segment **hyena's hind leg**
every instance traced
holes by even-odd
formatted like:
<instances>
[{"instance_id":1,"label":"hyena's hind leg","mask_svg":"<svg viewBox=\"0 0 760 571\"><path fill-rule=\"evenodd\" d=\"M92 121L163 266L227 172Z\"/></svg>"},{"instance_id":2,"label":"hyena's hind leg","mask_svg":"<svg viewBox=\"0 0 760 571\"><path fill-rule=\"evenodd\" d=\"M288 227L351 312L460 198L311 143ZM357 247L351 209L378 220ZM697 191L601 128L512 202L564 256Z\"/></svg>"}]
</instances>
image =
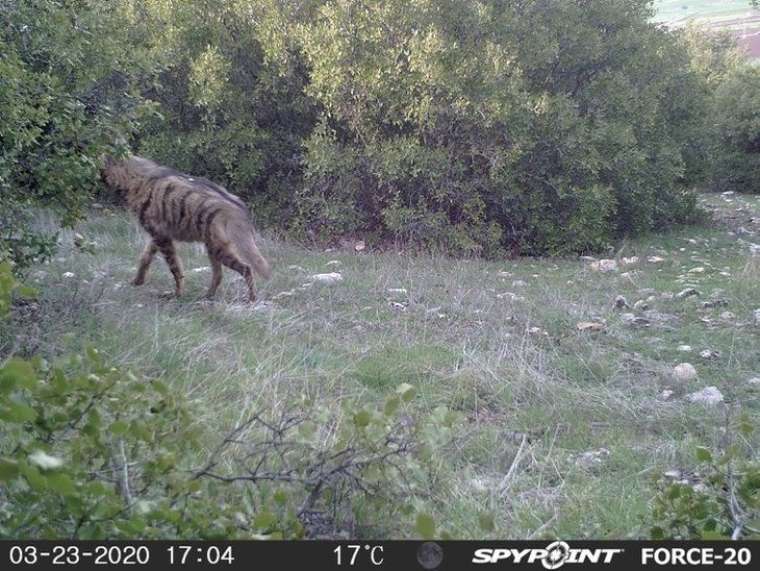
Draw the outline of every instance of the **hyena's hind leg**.
<instances>
[{"instance_id":1,"label":"hyena's hind leg","mask_svg":"<svg viewBox=\"0 0 760 571\"><path fill-rule=\"evenodd\" d=\"M206 248L211 265L212 271L212 276L210 285L205 298L211 299L215 296L218 288L222 280L222 263L218 257L214 253L213 247L207 244Z\"/></svg>"},{"instance_id":2,"label":"hyena's hind leg","mask_svg":"<svg viewBox=\"0 0 760 571\"><path fill-rule=\"evenodd\" d=\"M147 273L155 255L159 249L155 242L152 238L146 245L140 258L136 276L131 283L135 286L140 286L144 284Z\"/></svg>"},{"instance_id":3,"label":"hyena's hind leg","mask_svg":"<svg viewBox=\"0 0 760 571\"><path fill-rule=\"evenodd\" d=\"M184 278L182 265L180 260L177 255L173 241L167 237L155 238L156 245L161 252L167 263L175 281L175 294L177 297L181 296L183 289L183 282Z\"/></svg>"},{"instance_id":4,"label":"hyena's hind leg","mask_svg":"<svg viewBox=\"0 0 760 571\"><path fill-rule=\"evenodd\" d=\"M225 244L213 250L213 255L215 255L221 263L240 274L244 277L248 288L249 300L251 303L255 302L256 298L253 276L253 271L250 265L244 262L236 252L231 248L229 244Z\"/></svg>"}]
</instances>

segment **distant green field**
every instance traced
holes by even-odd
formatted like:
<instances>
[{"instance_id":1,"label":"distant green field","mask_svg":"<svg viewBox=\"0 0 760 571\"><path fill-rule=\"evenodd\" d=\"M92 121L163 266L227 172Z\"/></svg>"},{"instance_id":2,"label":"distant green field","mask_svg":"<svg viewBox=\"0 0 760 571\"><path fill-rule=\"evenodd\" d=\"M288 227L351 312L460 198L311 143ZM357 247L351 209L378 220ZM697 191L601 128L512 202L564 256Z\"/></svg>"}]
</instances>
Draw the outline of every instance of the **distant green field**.
<instances>
[{"instance_id":1,"label":"distant green field","mask_svg":"<svg viewBox=\"0 0 760 571\"><path fill-rule=\"evenodd\" d=\"M655 0L654 4L657 10L656 18L658 21L671 22L692 18L703 19L712 19L738 15L748 12L750 8L750 0Z\"/></svg>"}]
</instances>

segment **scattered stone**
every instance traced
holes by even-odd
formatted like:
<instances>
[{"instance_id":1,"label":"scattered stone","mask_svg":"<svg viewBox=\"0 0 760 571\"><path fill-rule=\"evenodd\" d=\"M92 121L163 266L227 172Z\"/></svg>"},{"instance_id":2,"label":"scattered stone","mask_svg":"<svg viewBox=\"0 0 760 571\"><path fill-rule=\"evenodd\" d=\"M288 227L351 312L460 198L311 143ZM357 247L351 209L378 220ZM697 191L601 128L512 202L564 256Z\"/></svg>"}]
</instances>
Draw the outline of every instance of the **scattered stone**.
<instances>
[{"instance_id":1,"label":"scattered stone","mask_svg":"<svg viewBox=\"0 0 760 571\"><path fill-rule=\"evenodd\" d=\"M406 295L408 291L404 288L388 288L388 293L393 294L402 295Z\"/></svg>"},{"instance_id":2,"label":"scattered stone","mask_svg":"<svg viewBox=\"0 0 760 571\"><path fill-rule=\"evenodd\" d=\"M665 258L658 256L649 256L647 259L648 262L653 263L661 263L665 261Z\"/></svg>"},{"instance_id":3,"label":"scattered stone","mask_svg":"<svg viewBox=\"0 0 760 571\"><path fill-rule=\"evenodd\" d=\"M681 299L685 299L694 296L698 296L700 295L699 291L694 288L687 288L676 294L676 298Z\"/></svg>"},{"instance_id":4,"label":"scattered stone","mask_svg":"<svg viewBox=\"0 0 760 571\"><path fill-rule=\"evenodd\" d=\"M754 318L754 322L756 326L760 326L760 308L754 310L753 315Z\"/></svg>"},{"instance_id":5,"label":"scattered stone","mask_svg":"<svg viewBox=\"0 0 760 571\"><path fill-rule=\"evenodd\" d=\"M74 276L76 275L72 272L66 272L62 274L62 277L68 279L76 277Z\"/></svg>"},{"instance_id":6,"label":"scattered stone","mask_svg":"<svg viewBox=\"0 0 760 571\"><path fill-rule=\"evenodd\" d=\"M192 269L191 271L195 273L202 273L207 272L211 270L211 268L207 266L203 266L205 267L200 267Z\"/></svg>"},{"instance_id":7,"label":"scattered stone","mask_svg":"<svg viewBox=\"0 0 760 571\"><path fill-rule=\"evenodd\" d=\"M295 290L290 290L286 291L280 292L272 296L271 300L275 300L293 296L294 294L295 296Z\"/></svg>"},{"instance_id":8,"label":"scattered stone","mask_svg":"<svg viewBox=\"0 0 760 571\"><path fill-rule=\"evenodd\" d=\"M760 386L760 377L755 377L748 380L748 384L756 386Z\"/></svg>"},{"instance_id":9,"label":"scattered stone","mask_svg":"<svg viewBox=\"0 0 760 571\"><path fill-rule=\"evenodd\" d=\"M712 360L716 359L720 357L720 352L714 350L706 349L700 352L700 357L703 359L708 360Z\"/></svg>"},{"instance_id":10,"label":"scattered stone","mask_svg":"<svg viewBox=\"0 0 760 571\"><path fill-rule=\"evenodd\" d=\"M606 328L605 324L598 322L592 322L584 321L576 324L576 329L581 332L597 332L602 331Z\"/></svg>"},{"instance_id":11,"label":"scattered stone","mask_svg":"<svg viewBox=\"0 0 760 571\"><path fill-rule=\"evenodd\" d=\"M691 402L704 404L710 406L716 405L724 400L723 394L714 386L709 386L690 394L686 398Z\"/></svg>"},{"instance_id":12,"label":"scattered stone","mask_svg":"<svg viewBox=\"0 0 760 571\"><path fill-rule=\"evenodd\" d=\"M527 286L527 283L525 281L521 280L513 280L512 285L514 287L523 287Z\"/></svg>"},{"instance_id":13,"label":"scattered stone","mask_svg":"<svg viewBox=\"0 0 760 571\"><path fill-rule=\"evenodd\" d=\"M343 280L343 276L339 273L335 272L331 272L333 273L315 274L309 277L311 280L325 284L330 284L339 282Z\"/></svg>"},{"instance_id":14,"label":"scattered stone","mask_svg":"<svg viewBox=\"0 0 760 571\"><path fill-rule=\"evenodd\" d=\"M591 269L595 271L606 272L618 271L618 266L617 262L613 259L601 259L603 260L595 261L590 264Z\"/></svg>"},{"instance_id":15,"label":"scattered stone","mask_svg":"<svg viewBox=\"0 0 760 571\"><path fill-rule=\"evenodd\" d=\"M614 307L617 309L621 309L628 308L629 306L627 301L625 297L621 295L617 295L614 302Z\"/></svg>"},{"instance_id":16,"label":"scattered stone","mask_svg":"<svg viewBox=\"0 0 760 571\"><path fill-rule=\"evenodd\" d=\"M642 317L639 317L632 313L621 313L621 319L627 324L639 327L647 327L651 326L651 322L647 319Z\"/></svg>"},{"instance_id":17,"label":"scattered stone","mask_svg":"<svg viewBox=\"0 0 760 571\"><path fill-rule=\"evenodd\" d=\"M531 335L535 335L548 336L548 332L545 330L539 327L534 326L527 329L527 333Z\"/></svg>"},{"instance_id":18,"label":"scattered stone","mask_svg":"<svg viewBox=\"0 0 760 571\"><path fill-rule=\"evenodd\" d=\"M677 348L678 351L683 352L690 352L692 351L692 347L689 345L679 345Z\"/></svg>"},{"instance_id":19,"label":"scattered stone","mask_svg":"<svg viewBox=\"0 0 760 571\"><path fill-rule=\"evenodd\" d=\"M688 273L703 273L706 271L704 267L696 267L689 270L688 269Z\"/></svg>"},{"instance_id":20,"label":"scattered stone","mask_svg":"<svg viewBox=\"0 0 760 571\"><path fill-rule=\"evenodd\" d=\"M720 318L728 321L732 321L735 320L736 316L733 312L727 311L725 311L720 314Z\"/></svg>"},{"instance_id":21,"label":"scattered stone","mask_svg":"<svg viewBox=\"0 0 760 571\"><path fill-rule=\"evenodd\" d=\"M524 297L518 295L512 292L505 292L503 293L495 295L497 299L508 299L511 301L523 301Z\"/></svg>"},{"instance_id":22,"label":"scattered stone","mask_svg":"<svg viewBox=\"0 0 760 571\"><path fill-rule=\"evenodd\" d=\"M342 262L338 260L329 260L325 265L329 267L336 266L341 266L342 264Z\"/></svg>"},{"instance_id":23,"label":"scattered stone","mask_svg":"<svg viewBox=\"0 0 760 571\"><path fill-rule=\"evenodd\" d=\"M634 303L633 309L636 310L644 311L649 309L650 307L645 300L639 300Z\"/></svg>"},{"instance_id":24,"label":"scattered stone","mask_svg":"<svg viewBox=\"0 0 760 571\"><path fill-rule=\"evenodd\" d=\"M591 256L580 256L580 260L588 262L594 262L598 260L595 257Z\"/></svg>"},{"instance_id":25,"label":"scattered stone","mask_svg":"<svg viewBox=\"0 0 760 571\"><path fill-rule=\"evenodd\" d=\"M406 304L395 301L390 301L389 304L392 308L397 309L395 310L405 311L407 310L407 306Z\"/></svg>"},{"instance_id":26,"label":"scattered stone","mask_svg":"<svg viewBox=\"0 0 760 571\"><path fill-rule=\"evenodd\" d=\"M676 379L680 381L689 381L695 379L697 376L697 372L693 365L689 363L682 363L673 368L673 374Z\"/></svg>"},{"instance_id":27,"label":"scattered stone","mask_svg":"<svg viewBox=\"0 0 760 571\"><path fill-rule=\"evenodd\" d=\"M664 477L675 480L679 480L682 478L682 474L680 470L670 470L663 473Z\"/></svg>"},{"instance_id":28,"label":"scattered stone","mask_svg":"<svg viewBox=\"0 0 760 571\"><path fill-rule=\"evenodd\" d=\"M731 196L735 194L735 191L726 191L721 193L723 197L724 196Z\"/></svg>"},{"instance_id":29,"label":"scattered stone","mask_svg":"<svg viewBox=\"0 0 760 571\"><path fill-rule=\"evenodd\" d=\"M290 265L286 268L292 271L302 272L305 273L306 271L303 267L296 265Z\"/></svg>"},{"instance_id":30,"label":"scattered stone","mask_svg":"<svg viewBox=\"0 0 760 571\"><path fill-rule=\"evenodd\" d=\"M623 257L621 260L622 265L629 265L636 264L640 261L638 256L633 256L631 257Z\"/></svg>"},{"instance_id":31,"label":"scattered stone","mask_svg":"<svg viewBox=\"0 0 760 571\"><path fill-rule=\"evenodd\" d=\"M354 245L354 249L357 253L358 252L364 251L366 249L366 245L364 241L359 241Z\"/></svg>"},{"instance_id":32,"label":"scattered stone","mask_svg":"<svg viewBox=\"0 0 760 571\"><path fill-rule=\"evenodd\" d=\"M601 465L610 455L610 451L605 448L600 448L598 449L585 452L579 455L576 460L577 465L585 469L590 469Z\"/></svg>"},{"instance_id":33,"label":"scattered stone","mask_svg":"<svg viewBox=\"0 0 760 571\"><path fill-rule=\"evenodd\" d=\"M706 301L702 303L702 308L707 309L715 308L720 307L724 307L728 305L728 301L724 299L714 299L712 300Z\"/></svg>"}]
</instances>

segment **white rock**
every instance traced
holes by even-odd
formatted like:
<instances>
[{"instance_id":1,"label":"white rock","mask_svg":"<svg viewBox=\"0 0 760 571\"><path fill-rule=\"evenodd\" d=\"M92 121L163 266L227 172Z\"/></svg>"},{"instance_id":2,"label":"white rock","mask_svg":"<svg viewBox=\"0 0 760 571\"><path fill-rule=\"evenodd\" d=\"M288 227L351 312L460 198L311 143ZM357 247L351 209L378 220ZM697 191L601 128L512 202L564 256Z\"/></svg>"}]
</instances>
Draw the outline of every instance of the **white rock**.
<instances>
[{"instance_id":1,"label":"white rock","mask_svg":"<svg viewBox=\"0 0 760 571\"><path fill-rule=\"evenodd\" d=\"M514 287L523 287L527 286L527 283L525 281L521 280L513 280L512 285Z\"/></svg>"},{"instance_id":2,"label":"white rock","mask_svg":"<svg viewBox=\"0 0 760 571\"><path fill-rule=\"evenodd\" d=\"M408 291L404 288L388 288L387 292L391 294L406 295Z\"/></svg>"},{"instance_id":3,"label":"white rock","mask_svg":"<svg viewBox=\"0 0 760 571\"><path fill-rule=\"evenodd\" d=\"M695 379L697 376L697 372L693 365L689 363L682 363L673 368L673 374L676 379L680 381L687 381Z\"/></svg>"},{"instance_id":4,"label":"white rock","mask_svg":"<svg viewBox=\"0 0 760 571\"><path fill-rule=\"evenodd\" d=\"M760 386L760 377L752 377L754 378L750 378L747 382L751 385Z\"/></svg>"},{"instance_id":5,"label":"white rock","mask_svg":"<svg viewBox=\"0 0 760 571\"><path fill-rule=\"evenodd\" d=\"M342 265L342 262L338 260L331 260L326 263L326 266L338 266Z\"/></svg>"},{"instance_id":6,"label":"white rock","mask_svg":"<svg viewBox=\"0 0 760 571\"><path fill-rule=\"evenodd\" d=\"M72 272L66 272L62 274L62 277L68 279L76 277L74 276L76 275Z\"/></svg>"},{"instance_id":7,"label":"white rock","mask_svg":"<svg viewBox=\"0 0 760 571\"><path fill-rule=\"evenodd\" d=\"M663 473L664 477L676 480L680 480L682 476L682 474L680 470L670 470Z\"/></svg>"},{"instance_id":8,"label":"white rock","mask_svg":"<svg viewBox=\"0 0 760 571\"><path fill-rule=\"evenodd\" d=\"M721 392L714 386L709 386L690 394L686 398L691 402L704 404L709 406L713 406L721 402L723 402L724 398Z\"/></svg>"},{"instance_id":9,"label":"white rock","mask_svg":"<svg viewBox=\"0 0 760 571\"><path fill-rule=\"evenodd\" d=\"M676 294L677 298L681 299L685 299L692 296L696 296L700 295L698 291L694 288L687 288Z\"/></svg>"},{"instance_id":10,"label":"white rock","mask_svg":"<svg viewBox=\"0 0 760 571\"><path fill-rule=\"evenodd\" d=\"M202 273L207 272L211 270L211 268L207 266L203 266L205 267L200 267L192 269L191 271L195 273Z\"/></svg>"},{"instance_id":11,"label":"white rock","mask_svg":"<svg viewBox=\"0 0 760 571\"><path fill-rule=\"evenodd\" d=\"M720 314L720 318L726 320L734 320L736 316L733 312L727 311L725 311Z\"/></svg>"},{"instance_id":12,"label":"white rock","mask_svg":"<svg viewBox=\"0 0 760 571\"><path fill-rule=\"evenodd\" d=\"M677 348L678 351L683 352L690 352L692 351L692 347L689 345L679 345Z\"/></svg>"},{"instance_id":13,"label":"white rock","mask_svg":"<svg viewBox=\"0 0 760 571\"><path fill-rule=\"evenodd\" d=\"M665 258L658 256L651 256L647 258L647 261L651 263L661 263L665 261Z\"/></svg>"},{"instance_id":14,"label":"white rock","mask_svg":"<svg viewBox=\"0 0 760 571\"><path fill-rule=\"evenodd\" d=\"M754 311L753 313L755 325L760 326L760 308L755 310Z\"/></svg>"},{"instance_id":15,"label":"white rock","mask_svg":"<svg viewBox=\"0 0 760 571\"><path fill-rule=\"evenodd\" d=\"M689 270L688 269L688 273L703 273L706 271L704 267L696 267Z\"/></svg>"},{"instance_id":16,"label":"white rock","mask_svg":"<svg viewBox=\"0 0 760 571\"><path fill-rule=\"evenodd\" d=\"M335 272L331 272L333 273L315 274L310 276L310 279L314 281L326 284L330 284L339 282L343 280L343 276L339 273Z\"/></svg>"},{"instance_id":17,"label":"white rock","mask_svg":"<svg viewBox=\"0 0 760 571\"><path fill-rule=\"evenodd\" d=\"M639 257L637 256L634 256L630 257L623 257L620 262L624 265L630 265L635 264L639 262Z\"/></svg>"},{"instance_id":18,"label":"white rock","mask_svg":"<svg viewBox=\"0 0 760 571\"><path fill-rule=\"evenodd\" d=\"M601 465L604 461L604 460L610 456L610 451L605 448L598 449L585 452L576 458L576 464L586 469Z\"/></svg>"},{"instance_id":19,"label":"white rock","mask_svg":"<svg viewBox=\"0 0 760 571\"><path fill-rule=\"evenodd\" d=\"M64 463L62 459L49 455L41 450L37 450L29 456L30 463L31 462L44 470L52 470L61 467Z\"/></svg>"},{"instance_id":20,"label":"white rock","mask_svg":"<svg viewBox=\"0 0 760 571\"><path fill-rule=\"evenodd\" d=\"M669 389L666 389L662 391L661 395L660 395L663 400L669 400L670 398L674 393L674 391Z\"/></svg>"},{"instance_id":21,"label":"white rock","mask_svg":"<svg viewBox=\"0 0 760 571\"><path fill-rule=\"evenodd\" d=\"M700 352L700 357L707 360L715 359L719 357L720 353L717 351L707 349Z\"/></svg>"},{"instance_id":22,"label":"white rock","mask_svg":"<svg viewBox=\"0 0 760 571\"><path fill-rule=\"evenodd\" d=\"M603 259L590 264L591 269L595 271L606 272L618 271L618 266L617 262L613 259Z\"/></svg>"}]
</instances>

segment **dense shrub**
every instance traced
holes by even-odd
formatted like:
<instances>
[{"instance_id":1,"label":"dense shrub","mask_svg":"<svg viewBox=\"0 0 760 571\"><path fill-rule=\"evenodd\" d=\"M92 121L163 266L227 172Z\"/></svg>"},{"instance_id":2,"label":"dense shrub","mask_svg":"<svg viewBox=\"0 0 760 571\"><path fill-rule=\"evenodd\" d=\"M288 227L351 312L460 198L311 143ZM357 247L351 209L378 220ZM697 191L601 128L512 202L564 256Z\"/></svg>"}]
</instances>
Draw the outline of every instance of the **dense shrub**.
<instances>
[{"instance_id":1,"label":"dense shrub","mask_svg":"<svg viewBox=\"0 0 760 571\"><path fill-rule=\"evenodd\" d=\"M451 251L493 254L506 247L534 253L574 251L597 248L620 235L652 229L687 220L694 211L694 199L685 191L700 178L691 170L698 162L688 147L704 127L705 80L689 63L689 52L676 35L649 24L650 2L609 0L601 2L457 2L383 0L363 3L326 2L316 17L297 28L312 75L307 91L324 106L323 120L307 141L306 183L298 199L304 226L323 234L358 231L441 243Z\"/></svg>"},{"instance_id":2,"label":"dense shrub","mask_svg":"<svg viewBox=\"0 0 760 571\"><path fill-rule=\"evenodd\" d=\"M716 189L723 191L731 190L741 192L760 193L760 66L746 65L739 68L718 87L715 98L716 112L720 149L717 155L718 160L713 175L713 182Z\"/></svg>"},{"instance_id":3,"label":"dense shrub","mask_svg":"<svg viewBox=\"0 0 760 571\"><path fill-rule=\"evenodd\" d=\"M56 236L35 227L32 222L33 207L43 206L56 212L64 226L71 226L81 217L89 198L98 185L97 159L102 152L114 150L120 135L136 129L139 117L151 111L134 89L135 79L149 74L149 67L140 56L140 50L131 48L124 39L121 17L124 2L105 3L91 0L74 1L27 0L2 2L0 13L0 197L0 258L11 259L18 269L51 254Z\"/></svg>"}]
</instances>

